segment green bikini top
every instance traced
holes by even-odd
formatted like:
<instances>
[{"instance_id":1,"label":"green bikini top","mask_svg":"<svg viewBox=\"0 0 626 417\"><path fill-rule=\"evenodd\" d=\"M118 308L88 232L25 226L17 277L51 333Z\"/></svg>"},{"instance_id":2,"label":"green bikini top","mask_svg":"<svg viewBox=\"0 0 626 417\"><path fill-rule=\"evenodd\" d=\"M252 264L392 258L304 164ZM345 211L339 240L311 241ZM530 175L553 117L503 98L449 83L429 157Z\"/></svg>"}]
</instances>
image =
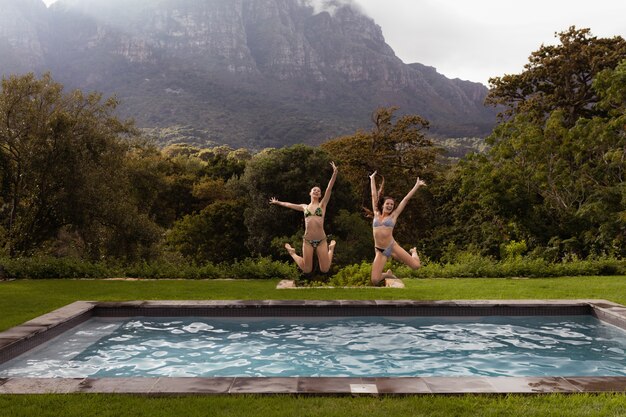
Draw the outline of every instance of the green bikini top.
<instances>
[{"instance_id":1,"label":"green bikini top","mask_svg":"<svg viewBox=\"0 0 626 417\"><path fill-rule=\"evenodd\" d=\"M304 212L304 216L307 217L314 215L320 217L324 216L323 215L323 212L321 208L322 207L318 207L313 213L306 208L305 208Z\"/></svg>"}]
</instances>

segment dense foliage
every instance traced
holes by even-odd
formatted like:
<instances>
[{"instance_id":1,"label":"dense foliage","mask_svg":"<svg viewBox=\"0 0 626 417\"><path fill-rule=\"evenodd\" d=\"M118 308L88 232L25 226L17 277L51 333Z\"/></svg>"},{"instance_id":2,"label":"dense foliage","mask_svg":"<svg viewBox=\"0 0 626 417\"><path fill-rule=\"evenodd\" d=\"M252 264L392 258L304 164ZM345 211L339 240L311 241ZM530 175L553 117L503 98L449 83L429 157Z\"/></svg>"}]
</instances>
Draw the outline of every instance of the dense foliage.
<instances>
[{"instance_id":1,"label":"dense foliage","mask_svg":"<svg viewBox=\"0 0 626 417\"><path fill-rule=\"evenodd\" d=\"M560 34L561 45L542 48L533 54L525 72L519 75L493 79L492 102L507 106L505 117L487 140L492 146L486 154L467 158L449 173L447 189L441 190L442 206L449 215L439 234L447 233L445 244L461 246L474 245L486 254L499 255L501 246L512 240L524 241L535 255L554 261L569 256L610 255L623 257L626 253L626 186L624 182L626 139L626 83L626 43L622 38L600 39L591 36L589 31L572 29Z\"/></svg>"},{"instance_id":2,"label":"dense foliage","mask_svg":"<svg viewBox=\"0 0 626 417\"><path fill-rule=\"evenodd\" d=\"M62 87L45 74L40 80L31 75L3 79L0 100L0 221L0 238L6 251L12 255L52 246L64 241L80 242L82 252L91 256L106 254L121 256L137 252L140 248L158 240L159 229L139 208L131 193L132 188L127 171L127 158L133 151L133 125L120 121L112 115L117 104L114 99L103 101L101 95L93 93L86 96L78 90L63 95Z\"/></svg>"},{"instance_id":3,"label":"dense foliage","mask_svg":"<svg viewBox=\"0 0 626 417\"><path fill-rule=\"evenodd\" d=\"M204 149L176 143L160 150L140 135L132 123L115 118L116 100L74 91L68 93L48 76L15 76L3 80L0 103L0 239L2 255L8 258L38 255L132 265L179 265L240 264L253 257L289 262L283 243L302 245L303 221L301 213L268 204L270 197L295 203L308 203L310 189L317 185L324 190L332 172L330 161L336 162L340 171L326 215L326 231L337 243L334 273L348 265L364 277L372 254L371 228L364 208L369 208L368 174L376 169L385 179L385 193L402 199L419 175L429 184L413 197L400 219L394 236L401 245L416 246L427 263L441 266L474 256L492 263L524 260L537 272L550 263L574 259L622 259L626 254L626 42L621 38L597 39L586 29L571 28L559 35L560 45L540 47L522 73L493 79L489 102L502 109L502 119L489 138L483 152L452 160L425 133L430 123L418 115L396 115L397 108L381 108L372 113L372 129L333 139L318 147L298 145L255 153L223 147ZM350 281L344 270L337 279Z\"/></svg>"},{"instance_id":4,"label":"dense foliage","mask_svg":"<svg viewBox=\"0 0 626 417\"><path fill-rule=\"evenodd\" d=\"M351 136L342 137L327 142L321 146L341 165L341 173L352 186L355 198L363 209L371 210L371 200L368 176L375 171L384 178L384 195L401 200L415 183L417 176L429 183L439 175L443 167L437 160L442 151L430 139L426 138L424 132L428 127L428 121L417 115L406 115L394 118L394 114L397 108L380 108L372 114L373 129L369 132L360 131ZM436 214L428 191L422 190L409 202L408 208L403 214L394 234L399 242L414 242L413 246L425 236L431 226L431 221Z\"/></svg>"}]
</instances>

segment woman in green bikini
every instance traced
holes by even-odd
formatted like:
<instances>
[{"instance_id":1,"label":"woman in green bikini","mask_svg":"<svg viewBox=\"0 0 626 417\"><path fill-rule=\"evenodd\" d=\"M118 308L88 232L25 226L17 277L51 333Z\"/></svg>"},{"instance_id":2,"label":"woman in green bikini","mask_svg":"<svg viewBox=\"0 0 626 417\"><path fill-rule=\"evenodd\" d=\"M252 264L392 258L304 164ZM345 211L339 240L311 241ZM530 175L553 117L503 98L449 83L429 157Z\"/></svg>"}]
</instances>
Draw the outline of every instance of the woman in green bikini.
<instances>
[{"instance_id":1,"label":"woman in green bikini","mask_svg":"<svg viewBox=\"0 0 626 417\"><path fill-rule=\"evenodd\" d=\"M320 187L313 187L310 192L311 200L309 204L296 204L285 202L281 202L272 196L269 203L304 212L305 230L303 239L302 256L297 255L295 249L286 242L285 247L300 269L305 273L310 273L313 268L313 258L314 252L317 254L320 271L324 273L329 271L333 256L336 242L333 240L328 244L324 228L324 220L326 209L337 175L338 169L334 162L331 162L333 173L323 197L321 198L322 193Z\"/></svg>"},{"instance_id":2,"label":"woman in green bikini","mask_svg":"<svg viewBox=\"0 0 626 417\"><path fill-rule=\"evenodd\" d=\"M387 271L384 275L383 270L387 260L391 257L404 263L415 270L422 266L415 247L410 250L410 255L406 250L396 243L393 237L393 230L399 216L402 212L410 199L415 193L419 187L427 184L418 177L414 186L398 205L396 206L394 199L390 197L381 197L382 190L377 190L375 178L377 172L370 175L370 181L373 216L373 232L375 247L375 258L372 264L371 281L373 285L381 285L384 281L386 276L392 276L391 271Z\"/></svg>"}]
</instances>

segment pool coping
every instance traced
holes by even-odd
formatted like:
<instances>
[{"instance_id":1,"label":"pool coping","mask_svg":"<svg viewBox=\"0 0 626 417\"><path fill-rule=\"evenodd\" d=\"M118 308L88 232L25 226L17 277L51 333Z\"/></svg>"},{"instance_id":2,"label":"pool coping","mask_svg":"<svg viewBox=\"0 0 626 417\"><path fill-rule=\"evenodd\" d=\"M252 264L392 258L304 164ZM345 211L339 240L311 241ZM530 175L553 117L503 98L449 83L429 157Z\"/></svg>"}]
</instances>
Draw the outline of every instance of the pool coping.
<instances>
[{"instance_id":1,"label":"pool coping","mask_svg":"<svg viewBox=\"0 0 626 417\"><path fill-rule=\"evenodd\" d=\"M91 317L164 316L203 316L236 317L369 315L475 316L494 315L568 315L589 314L626 330L626 307L608 300L579 299L575 300L456 300L436 301L388 300L179 300L108 302L78 301L43 315L0 333L0 364L58 335ZM0 394L97 393L112 393L153 395L252 394L356 395L465 394L502 394L509 393L528 394L626 392L626 377L469 377L160 377L106 378L26 378L20 377L0 378Z\"/></svg>"}]
</instances>

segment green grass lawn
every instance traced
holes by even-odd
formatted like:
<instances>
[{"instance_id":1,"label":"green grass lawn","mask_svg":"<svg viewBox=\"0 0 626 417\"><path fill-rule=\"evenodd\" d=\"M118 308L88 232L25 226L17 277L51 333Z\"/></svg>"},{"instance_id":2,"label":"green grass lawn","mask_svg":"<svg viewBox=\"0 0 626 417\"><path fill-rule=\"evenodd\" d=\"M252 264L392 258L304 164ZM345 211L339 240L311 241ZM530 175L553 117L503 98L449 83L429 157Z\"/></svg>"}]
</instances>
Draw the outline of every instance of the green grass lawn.
<instances>
[{"instance_id":1,"label":"green grass lawn","mask_svg":"<svg viewBox=\"0 0 626 417\"><path fill-rule=\"evenodd\" d=\"M326 396L318 397L280 396L210 396L152 397L125 395L12 395L0 396L0 416L240 416L370 416L374 415L399 416L626 416L626 394L598 395L549 395L527 396L518 395L498 396L490 395L380 397L355 398ZM247 299L404 299L429 300L472 299L606 299L626 305L626 276L530 279L435 279L405 280L406 289L317 289L275 290L277 280L257 281L181 281L27 280L0 282L0 331L8 328L77 300L104 300Z\"/></svg>"}]
</instances>

